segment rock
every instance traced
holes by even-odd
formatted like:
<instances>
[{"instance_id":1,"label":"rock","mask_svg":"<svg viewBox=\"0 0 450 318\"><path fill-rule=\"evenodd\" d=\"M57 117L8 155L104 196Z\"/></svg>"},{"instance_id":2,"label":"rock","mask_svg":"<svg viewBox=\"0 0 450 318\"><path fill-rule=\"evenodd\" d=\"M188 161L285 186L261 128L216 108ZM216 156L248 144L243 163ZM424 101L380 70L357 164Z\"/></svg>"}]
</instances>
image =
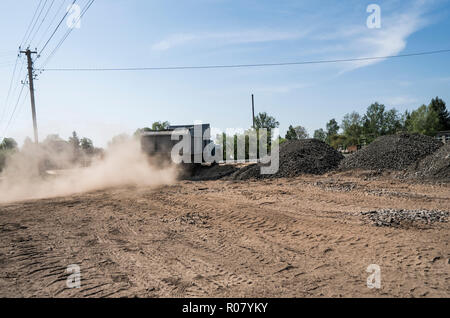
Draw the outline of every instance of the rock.
<instances>
[{"instance_id":1,"label":"rock","mask_svg":"<svg viewBox=\"0 0 450 318\"><path fill-rule=\"evenodd\" d=\"M378 170L384 171L387 170L402 170L406 169L412 164L438 150L443 144L439 141L431 137L417 134L409 134L404 133L400 134L379 137L369 145L344 159L339 166L341 170L355 169Z\"/></svg>"},{"instance_id":2,"label":"rock","mask_svg":"<svg viewBox=\"0 0 450 318\"><path fill-rule=\"evenodd\" d=\"M261 165L257 164L245 167L234 173L231 177L235 180L257 179L268 178L289 178L298 176L304 174L322 174L337 168L343 157L340 153L330 146L323 142L315 139L307 139L303 140L288 141L280 145L279 159L279 169L277 173L269 175L261 175Z\"/></svg>"},{"instance_id":3,"label":"rock","mask_svg":"<svg viewBox=\"0 0 450 318\"><path fill-rule=\"evenodd\" d=\"M411 165L408 170L408 177L417 179L435 181L450 182L450 143L443 146L435 152L426 157L419 161Z\"/></svg>"},{"instance_id":4,"label":"rock","mask_svg":"<svg viewBox=\"0 0 450 318\"><path fill-rule=\"evenodd\" d=\"M400 226L404 224L419 223L423 223L430 224L434 222L447 222L450 212L446 211L434 210L409 210L381 209L383 210L360 212L364 219L378 226L396 227Z\"/></svg>"}]
</instances>

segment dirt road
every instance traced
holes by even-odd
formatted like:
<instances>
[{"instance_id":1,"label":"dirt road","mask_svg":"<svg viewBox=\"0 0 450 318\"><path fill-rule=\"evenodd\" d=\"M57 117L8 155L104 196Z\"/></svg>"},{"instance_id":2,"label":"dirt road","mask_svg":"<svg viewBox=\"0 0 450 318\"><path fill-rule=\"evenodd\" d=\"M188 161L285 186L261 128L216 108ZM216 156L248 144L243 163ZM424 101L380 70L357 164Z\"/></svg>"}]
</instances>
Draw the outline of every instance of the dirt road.
<instances>
[{"instance_id":1,"label":"dirt road","mask_svg":"<svg viewBox=\"0 0 450 318\"><path fill-rule=\"evenodd\" d=\"M207 182L181 181L174 185L155 189L130 187L104 190L65 197L0 205L0 297L7 297L232 297L381 297L450 297L450 223L440 223L402 228L378 227L364 222L359 212L382 208L435 209L450 211L450 186L413 185L387 179L374 180L334 174L321 177L305 177L254 182L213 181ZM366 284L368 264L378 264L381 269L381 289L369 289ZM66 267L71 264L79 264L81 271L81 288L68 289Z\"/></svg>"}]
</instances>

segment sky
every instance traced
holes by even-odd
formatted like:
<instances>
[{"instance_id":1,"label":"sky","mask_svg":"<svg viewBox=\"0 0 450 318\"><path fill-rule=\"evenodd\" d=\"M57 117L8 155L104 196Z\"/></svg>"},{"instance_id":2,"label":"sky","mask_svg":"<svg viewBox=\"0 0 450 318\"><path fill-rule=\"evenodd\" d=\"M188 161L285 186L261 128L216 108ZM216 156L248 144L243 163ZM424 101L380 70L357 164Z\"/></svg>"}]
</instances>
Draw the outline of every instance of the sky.
<instances>
[{"instance_id":1,"label":"sky","mask_svg":"<svg viewBox=\"0 0 450 318\"><path fill-rule=\"evenodd\" d=\"M257 0L96 0L80 21L80 28L74 28L44 68L109 68L191 66L294 62L396 55L435 50L450 49L450 1L436 0L345 1ZM67 139L74 130L82 137L91 138L96 146L105 146L113 136L123 133L131 134L139 127L149 126L155 121L169 121L173 124L209 123L217 129L249 128L251 124L251 94L255 94L255 112L267 112L280 122L280 131L283 136L289 125L303 125L311 136L316 128L325 128L326 122L333 118L340 122L346 113L356 111L362 114L371 103L380 102L401 112L414 109L438 96L450 105L450 53L443 54L354 62L248 68L145 71L137 72L59 72L47 70L39 73L35 82L36 108L40 140L52 133ZM8 93L19 45L30 45L40 51L73 0L43 0L38 8L39 0L1 0L0 5L0 135L14 138L21 144L26 136L33 137L31 110L27 85L13 113L26 72L25 57L19 59L9 98ZM35 60L35 67L40 68L69 28L71 11L39 57ZM369 4L377 4L381 10L379 28L369 28L367 22L373 12L366 12ZM26 32L35 12L41 9L42 13L28 37ZM78 0L82 9L90 0Z\"/></svg>"}]
</instances>

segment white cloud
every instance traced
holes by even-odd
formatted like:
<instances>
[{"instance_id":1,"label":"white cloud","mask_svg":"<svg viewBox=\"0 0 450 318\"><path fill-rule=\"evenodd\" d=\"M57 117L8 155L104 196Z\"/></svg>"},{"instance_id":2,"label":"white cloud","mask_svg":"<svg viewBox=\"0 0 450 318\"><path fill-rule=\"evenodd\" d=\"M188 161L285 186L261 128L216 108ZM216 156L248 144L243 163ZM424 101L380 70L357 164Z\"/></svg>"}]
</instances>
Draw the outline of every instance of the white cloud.
<instances>
[{"instance_id":1,"label":"white cloud","mask_svg":"<svg viewBox=\"0 0 450 318\"><path fill-rule=\"evenodd\" d=\"M359 58L389 56L397 55L406 49L408 41L411 35L428 25L431 19L426 16L433 6L433 1L429 2L421 0L406 3L400 2L382 4L381 29L369 29L364 21L357 24L349 24L350 17L345 15L325 16L318 17L316 23L309 23L307 29L299 27L302 31L261 29L226 32L206 32L173 34L154 44L151 48L156 51L164 51L185 45L206 45L215 46L295 40L297 47L300 47L298 54L305 60ZM375 59L334 64L327 64L326 67L337 67L339 71L337 75L353 70L382 62L384 59ZM276 58L267 62L277 62ZM365 9L360 15L366 15ZM322 21L328 21L325 25Z\"/></svg>"},{"instance_id":2,"label":"white cloud","mask_svg":"<svg viewBox=\"0 0 450 318\"><path fill-rule=\"evenodd\" d=\"M251 43L266 42L281 41L298 39L305 36L309 31L297 32L288 32L264 30L246 30L248 31L232 32L208 32L198 33L176 34L170 36L156 43L152 47L153 50L164 51L176 47L195 42L209 41L209 42L213 41L219 44L224 44L228 45L235 44Z\"/></svg>"},{"instance_id":3,"label":"white cloud","mask_svg":"<svg viewBox=\"0 0 450 318\"><path fill-rule=\"evenodd\" d=\"M368 32L367 36L363 36L355 42L363 47L364 55L377 57L382 56L390 56L397 55L406 48L408 38L426 24L419 14L415 13L411 13L396 17L392 17L384 28L377 30L375 29L367 31L374 31L372 32ZM366 61L362 61L354 62L352 66L353 69L360 67L367 66L378 62L381 60L368 60Z\"/></svg>"},{"instance_id":4,"label":"white cloud","mask_svg":"<svg viewBox=\"0 0 450 318\"><path fill-rule=\"evenodd\" d=\"M386 14L382 15L381 29L371 29L361 26L350 28L345 28L342 32L340 36L342 40L347 42L348 52L348 57L352 51L355 58L391 56L398 55L406 48L408 39L410 36L424 27L429 23L425 16L427 9L422 1L418 1L410 8L396 10L394 14L388 15ZM344 72L371 65L383 61L383 59L369 60L357 61L346 64L342 72ZM339 33L335 33L336 40L339 38Z\"/></svg>"},{"instance_id":5,"label":"white cloud","mask_svg":"<svg viewBox=\"0 0 450 318\"><path fill-rule=\"evenodd\" d=\"M196 35L192 34L177 34L169 37L157 43L155 43L152 47L153 50L157 50L162 51L167 50L176 46L179 46L194 40L197 38Z\"/></svg>"}]
</instances>

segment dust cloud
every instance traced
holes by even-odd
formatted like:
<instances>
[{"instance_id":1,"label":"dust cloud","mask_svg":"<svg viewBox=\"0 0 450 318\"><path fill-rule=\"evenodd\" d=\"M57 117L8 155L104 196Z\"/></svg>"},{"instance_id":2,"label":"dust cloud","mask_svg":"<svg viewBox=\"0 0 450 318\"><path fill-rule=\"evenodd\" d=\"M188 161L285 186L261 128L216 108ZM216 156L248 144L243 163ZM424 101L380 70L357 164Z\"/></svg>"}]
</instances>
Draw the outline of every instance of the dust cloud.
<instances>
[{"instance_id":1,"label":"dust cloud","mask_svg":"<svg viewBox=\"0 0 450 318\"><path fill-rule=\"evenodd\" d=\"M131 138L123 138L118 142L110 143L104 154L90 159L89 166L85 167L75 166L71 160L73 156L73 150L69 148L63 149L50 149L41 144L37 145L29 145L11 155L7 160L6 165L0 176L0 202L2 203L33 199L38 199L69 195L79 193L107 188L127 185L146 186L155 186L172 183L176 180L177 172L176 168L172 166L161 167L151 163L148 156L141 152L139 140ZM49 165L49 160L51 166L57 168L54 170L45 170Z\"/></svg>"}]
</instances>

